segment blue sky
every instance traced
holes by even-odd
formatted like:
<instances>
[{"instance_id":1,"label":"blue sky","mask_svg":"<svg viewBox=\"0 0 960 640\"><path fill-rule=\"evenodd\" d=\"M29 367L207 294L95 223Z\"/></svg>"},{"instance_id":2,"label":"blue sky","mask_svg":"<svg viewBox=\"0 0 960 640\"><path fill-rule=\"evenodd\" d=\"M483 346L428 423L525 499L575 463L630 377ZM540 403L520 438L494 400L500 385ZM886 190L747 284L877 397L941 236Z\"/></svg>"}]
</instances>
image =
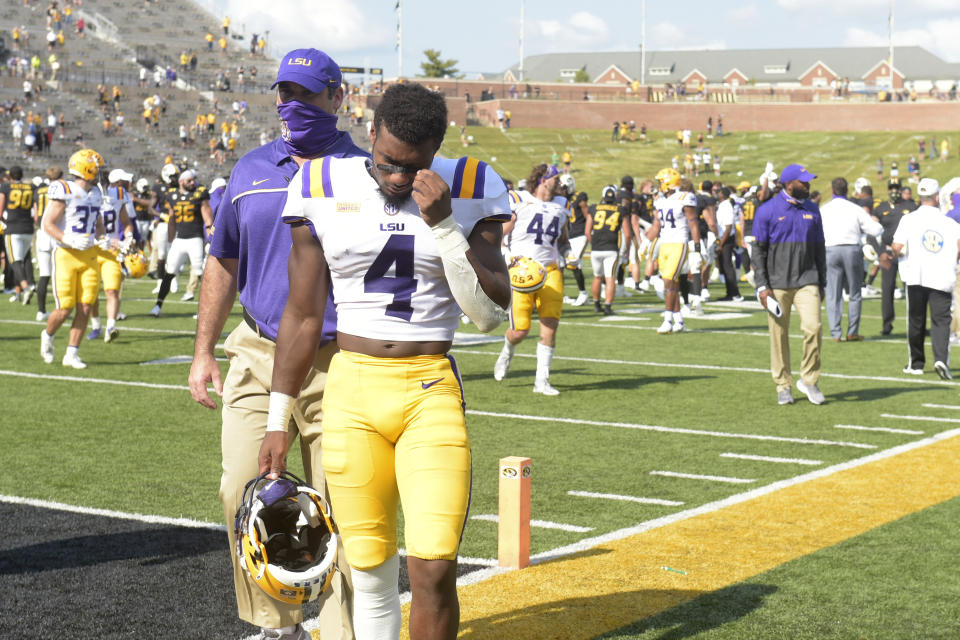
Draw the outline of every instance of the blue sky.
<instances>
[{"instance_id":1,"label":"blue sky","mask_svg":"<svg viewBox=\"0 0 960 640\"><path fill-rule=\"evenodd\" d=\"M671 2L647 0L647 49L763 48L821 46L886 46L890 0L675 0ZM281 52L301 46L315 46L328 52L343 66L381 66L388 78L397 75L395 0L211 0L230 15L234 26L249 33L270 30L271 44ZM426 48L440 49L443 59L456 59L461 73L500 72L520 60L520 0L485 0L481 2L403 0L403 74L416 75ZM525 54L582 51L638 51L641 40L641 0L609 0L590 3L579 0L525 0ZM895 45L922 45L948 61L960 62L960 0L895 0Z\"/></svg>"}]
</instances>

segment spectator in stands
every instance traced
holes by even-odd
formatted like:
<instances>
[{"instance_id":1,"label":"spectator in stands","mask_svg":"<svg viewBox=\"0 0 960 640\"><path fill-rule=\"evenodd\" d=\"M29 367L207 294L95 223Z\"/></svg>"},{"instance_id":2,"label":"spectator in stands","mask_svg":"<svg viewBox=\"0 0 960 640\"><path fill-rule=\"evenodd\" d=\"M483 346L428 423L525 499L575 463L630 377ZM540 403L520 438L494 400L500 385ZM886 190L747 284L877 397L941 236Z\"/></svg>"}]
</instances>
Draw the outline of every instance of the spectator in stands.
<instances>
[{"instance_id":1,"label":"spectator in stands","mask_svg":"<svg viewBox=\"0 0 960 640\"><path fill-rule=\"evenodd\" d=\"M229 36L229 29L231 22L229 16L224 16L221 24L223 32L223 36Z\"/></svg>"},{"instance_id":2,"label":"spectator in stands","mask_svg":"<svg viewBox=\"0 0 960 640\"><path fill-rule=\"evenodd\" d=\"M14 26L11 33L12 41L12 51L19 51L20 47L20 39L21 35L18 27Z\"/></svg>"},{"instance_id":3,"label":"spectator in stands","mask_svg":"<svg viewBox=\"0 0 960 640\"><path fill-rule=\"evenodd\" d=\"M228 43L225 37L221 36L218 40L218 44L221 54L226 54L227 45Z\"/></svg>"},{"instance_id":4,"label":"spectator in stands","mask_svg":"<svg viewBox=\"0 0 960 640\"><path fill-rule=\"evenodd\" d=\"M205 36L205 40L207 44L208 51L212 51L214 43L215 37L212 33L208 31Z\"/></svg>"},{"instance_id":5,"label":"spectator in stands","mask_svg":"<svg viewBox=\"0 0 960 640\"><path fill-rule=\"evenodd\" d=\"M195 71L198 63L198 58L196 53L191 51L190 54L189 64L191 73Z\"/></svg>"},{"instance_id":6,"label":"spectator in stands","mask_svg":"<svg viewBox=\"0 0 960 640\"><path fill-rule=\"evenodd\" d=\"M85 21L82 16L77 19L76 25L76 31L79 37L85 37Z\"/></svg>"},{"instance_id":7,"label":"spectator in stands","mask_svg":"<svg viewBox=\"0 0 960 640\"><path fill-rule=\"evenodd\" d=\"M115 118L116 133L122 133L125 121L125 117L122 111L118 111Z\"/></svg>"},{"instance_id":8,"label":"spectator in stands","mask_svg":"<svg viewBox=\"0 0 960 640\"><path fill-rule=\"evenodd\" d=\"M255 57L258 48L259 38L258 34L254 33L251 38L249 49L250 56L251 58Z\"/></svg>"}]
</instances>

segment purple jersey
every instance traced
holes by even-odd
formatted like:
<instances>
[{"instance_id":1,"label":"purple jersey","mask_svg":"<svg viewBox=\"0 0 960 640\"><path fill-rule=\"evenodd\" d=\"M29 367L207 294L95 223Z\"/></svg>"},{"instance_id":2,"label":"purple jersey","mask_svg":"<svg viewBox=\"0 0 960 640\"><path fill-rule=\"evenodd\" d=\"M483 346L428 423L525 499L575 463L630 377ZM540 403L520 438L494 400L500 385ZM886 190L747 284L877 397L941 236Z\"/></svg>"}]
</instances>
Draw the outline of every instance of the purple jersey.
<instances>
[{"instance_id":1,"label":"purple jersey","mask_svg":"<svg viewBox=\"0 0 960 640\"><path fill-rule=\"evenodd\" d=\"M288 259L292 244L290 229L280 220L287 194L287 185L300 168L288 154L280 138L245 154L233 169L221 203L215 212L214 230L209 254L218 258L238 260L238 287L241 305L255 320L265 335L275 340L289 291L288 274ZM327 149L327 155L337 157L370 156L354 144L348 133L342 132L336 142ZM336 336L336 315L333 301L328 299L322 337L323 342L334 340Z\"/></svg>"}]
</instances>

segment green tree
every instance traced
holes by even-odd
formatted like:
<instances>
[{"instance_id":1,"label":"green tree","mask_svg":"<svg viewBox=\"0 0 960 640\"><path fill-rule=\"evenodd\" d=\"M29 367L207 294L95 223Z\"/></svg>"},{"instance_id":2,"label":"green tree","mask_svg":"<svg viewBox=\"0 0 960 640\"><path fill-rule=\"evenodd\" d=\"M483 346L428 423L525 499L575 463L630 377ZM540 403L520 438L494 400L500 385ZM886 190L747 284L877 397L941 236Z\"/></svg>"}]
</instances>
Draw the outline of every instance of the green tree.
<instances>
[{"instance_id":1,"label":"green tree","mask_svg":"<svg viewBox=\"0 0 960 640\"><path fill-rule=\"evenodd\" d=\"M576 71L573 82L577 83L590 83L591 79L585 68L581 68Z\"/></svg>"},{"instance_id":2,"label":"green tree","mask_svg":"<svg viewBox=\"0 0 960 640\"><path fill-rule=\"evenodd\" d=\"M457 60L442 60L440 50L428 49L423 52L427 60L421 63L421 67L424 77L433 78L440 78L457 75L458 69L456 68Z\"/></svg>"}]
</instances>

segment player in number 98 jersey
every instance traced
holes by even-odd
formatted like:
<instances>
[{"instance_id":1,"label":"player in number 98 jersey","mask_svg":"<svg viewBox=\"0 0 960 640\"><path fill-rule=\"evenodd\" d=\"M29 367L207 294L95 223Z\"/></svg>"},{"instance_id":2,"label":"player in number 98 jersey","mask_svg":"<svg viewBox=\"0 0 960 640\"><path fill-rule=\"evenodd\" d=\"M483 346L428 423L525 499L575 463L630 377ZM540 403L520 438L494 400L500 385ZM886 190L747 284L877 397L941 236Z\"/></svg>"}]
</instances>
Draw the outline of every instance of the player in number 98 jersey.
<instances>
[{"instance_id":1,"label":"player in number 98 jersey","mask_svg":"<svg viewBox=\"0 0 960 640\"><path fill-rule=\"evenodd\" d=\"M565 198L558 195L561 187L560 175L555 166L542 164L534 167L527 183L529 191L510 191L510 201L514 216L512 221L505 226L511 258L523 257L538 261L547 271L543 287L531 292L514 290L510 315L511 325L505 336L505 342L494 368L494 378L501 381L508 371L515 347L529 334L533 311L536 307L540 322L540 340L537 346L537 367L533 392L551 396L559 393L549 382L549 371L555 347L555 337L562 311L563 293L563 276L558 264L560 256L559 247L566 244L568 215Z\"/></svg>"}]
</instances>

